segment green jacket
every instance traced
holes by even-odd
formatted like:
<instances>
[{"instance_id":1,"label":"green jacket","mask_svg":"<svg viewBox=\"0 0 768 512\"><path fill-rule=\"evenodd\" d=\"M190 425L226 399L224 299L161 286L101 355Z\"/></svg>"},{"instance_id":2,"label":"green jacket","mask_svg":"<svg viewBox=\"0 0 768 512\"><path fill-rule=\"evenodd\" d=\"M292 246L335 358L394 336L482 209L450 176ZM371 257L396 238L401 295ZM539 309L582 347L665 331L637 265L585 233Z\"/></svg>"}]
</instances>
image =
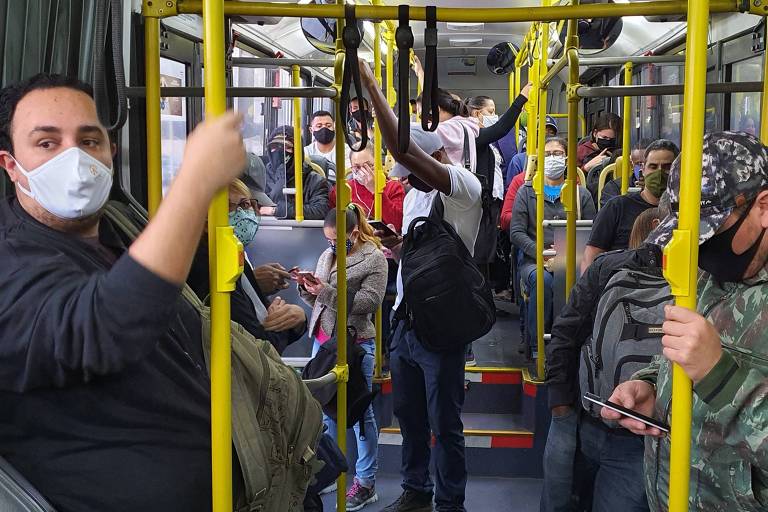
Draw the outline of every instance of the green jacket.
<instances>
[{"instance_id":1,"label":"green jacket","mask_svg":"<svg viewBox=\"0 0 768 512\"><path fill-rule=\"evenodd\" d=\"M689 510L713 512L768 510L768 311L766 301L768 297L768 270L764 269L757 276L747 282L718 284L705 273L699 277L698 310L719 330L724 350L721 359L709 374L694 387L693 402ZM668 510L670 439L646 438L645 462L646 488L651 512ZM651 366L633 376L657 385L656 415L671 423L672 364L665 358L658 355Z\"/></svg>"}]
</instances>

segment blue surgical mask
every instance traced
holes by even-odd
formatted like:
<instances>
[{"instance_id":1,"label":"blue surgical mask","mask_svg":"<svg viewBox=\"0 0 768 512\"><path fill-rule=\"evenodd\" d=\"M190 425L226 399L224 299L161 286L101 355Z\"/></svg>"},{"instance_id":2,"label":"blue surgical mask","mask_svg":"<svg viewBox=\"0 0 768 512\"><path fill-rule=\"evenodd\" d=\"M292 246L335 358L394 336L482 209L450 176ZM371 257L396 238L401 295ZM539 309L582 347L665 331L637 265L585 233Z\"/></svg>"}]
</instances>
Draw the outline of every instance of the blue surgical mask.
<instances>
[{"instance_id":1,"label":"blue surgical mask","mask_svg":"<svg viewBox=\"0 0 768 512\"><path fill-rule=\"evenodd\" d=\"M553 201L559 198L561 194L562 184L558 185L548 185L544 184L544 194L547 199Z\"/></svg>"},{"instance_id":2,"label":"blue surgical mask","mask_svg":"<svg viewBox=\"0 0 768 512\"><path fill-rule=\"evenodd\" d=\"M255 211L238 207L234 211L229 213L229 223L234 229L234 234L244 246L249 245L254 239L259 227L260 218Z\"/></svg>"},{"instance_id":3,"label":"blue surgical mask","mask_svg":"<svg viewBox=\"0 0 768 512\"><path fill-rule=\"evenodd\" d=\"M635 164L634 167L634 175L636 182L640 179L643 167L643 165L641 164Z\"/></svg>"},{"instance_id":4,"label":"blue surgical mask","mask_svg":"<svg viewBox=\"0 0 768 512\"><path fill-rule=\"evenodd\" d=\"M350 239L346 239L346 253L349 254L354 244L353 243ZM337 246L335 242L330 240L329 241L329 245L333 254L336 255L337 250Z\"/></svg>"}]
</instances>

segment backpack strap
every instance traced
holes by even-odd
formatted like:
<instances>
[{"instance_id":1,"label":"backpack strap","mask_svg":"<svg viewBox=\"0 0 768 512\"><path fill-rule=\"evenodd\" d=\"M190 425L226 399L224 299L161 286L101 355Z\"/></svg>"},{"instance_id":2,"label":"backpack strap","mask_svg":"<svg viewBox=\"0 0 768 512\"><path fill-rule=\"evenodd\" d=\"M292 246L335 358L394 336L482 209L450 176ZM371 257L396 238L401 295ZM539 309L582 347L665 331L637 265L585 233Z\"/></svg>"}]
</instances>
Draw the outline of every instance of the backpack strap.
<instances>
[{"instance_id":1,"label":"backpack strap","mask_svg":"<svg viewBox=\"0 0 768 512\"><path fill-rule=\"evenodd\" d=\"M623 326L619 341L632 340L639 340L655 338L663 336L663 328L662 324L651 324L629 323Z\"/></svg>"}]
</instances>

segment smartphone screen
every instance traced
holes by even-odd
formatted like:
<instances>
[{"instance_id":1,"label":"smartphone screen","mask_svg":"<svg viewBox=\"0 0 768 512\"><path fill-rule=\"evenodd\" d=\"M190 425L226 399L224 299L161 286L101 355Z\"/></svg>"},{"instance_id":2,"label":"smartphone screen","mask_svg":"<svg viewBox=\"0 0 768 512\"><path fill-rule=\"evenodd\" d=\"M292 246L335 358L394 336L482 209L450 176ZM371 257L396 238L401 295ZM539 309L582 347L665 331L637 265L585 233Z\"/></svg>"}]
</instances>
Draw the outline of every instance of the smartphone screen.
<instances>
[{"instance_id":1,"label":"smartphone screen","mask_svg":"<svg viewBox=\"0 0 768 512\"><path fill-rule=\"evenodd\" d=\"M397 236L397 234L387 225L381 221L373 220L368 222L374 229L379 231L383 231L389 236Z\"/></svg>"},{"instance_id":2,"label":"smartphone screen","mask_svg":"<svg viewBox=\"0 0 768 512\"><path fill-rule=\"evenodd\" d=\"M637 412L623 407L591 393L586 393L583 398L600 406L608 408L622 415L639 421L649 426L654 427L666 433L670 433L670 427L661 421L648 417Z\"/></svg>"}]
</instances>

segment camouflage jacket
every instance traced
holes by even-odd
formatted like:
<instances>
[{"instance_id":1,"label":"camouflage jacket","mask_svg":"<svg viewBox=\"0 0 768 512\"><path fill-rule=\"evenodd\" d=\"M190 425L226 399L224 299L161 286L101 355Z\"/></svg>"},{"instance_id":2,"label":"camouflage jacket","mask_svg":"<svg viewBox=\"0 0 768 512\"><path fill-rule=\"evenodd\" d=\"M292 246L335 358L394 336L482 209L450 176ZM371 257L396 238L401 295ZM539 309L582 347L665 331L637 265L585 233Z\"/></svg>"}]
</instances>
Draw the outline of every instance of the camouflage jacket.
<instances>
[{"instance_id":1,"label":"camouflage jacket","mask_svg":"<svg viewBox=\"0 0 768 512\"><path fill-rule=\"evenodd\" d=\"M768 294L768 270L764 269L747 283L726 283L721 286L706 274L699 276L698 310L719 330L724 350L721 359L709 374L694 387L693 404L689 510L713 512L768 510L768 312L766 298ZM645 460L646 488L651 512L668 510L670 439L666 437L660 439L646 438ZM657 385L656 416L671 423L672 365L666 358L658 356L649 367L633 376Z\"/></svg>"}]
</instances>

